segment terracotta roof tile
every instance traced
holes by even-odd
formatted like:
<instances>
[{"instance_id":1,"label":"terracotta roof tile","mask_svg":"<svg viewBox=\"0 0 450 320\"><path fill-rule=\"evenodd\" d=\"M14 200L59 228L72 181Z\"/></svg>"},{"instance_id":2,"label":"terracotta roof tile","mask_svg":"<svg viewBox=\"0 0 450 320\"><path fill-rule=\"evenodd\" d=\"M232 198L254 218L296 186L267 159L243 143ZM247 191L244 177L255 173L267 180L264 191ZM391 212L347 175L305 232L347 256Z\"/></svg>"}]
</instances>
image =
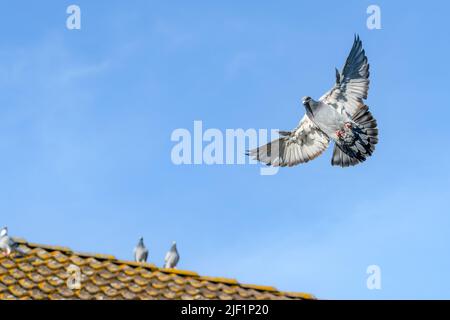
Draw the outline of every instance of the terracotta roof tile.
<instances>
[{"instance_id":1,"label":"terracotta roof tile","mask_svg":"<svg viewBox=\"0 0 450 320\"><path fill-rule=\"evenodd\" d=\"M181 292L183 291L183 287L179 285L178 285L173 282L174 283L170 283L169 286L168 286L171 291L176 292L176 293Z\"/></svg>"},{"instance_id":2,"label":"terracotta roof tile","mask_svg":"<svg viewBox=\"0 0 450 320\"><path fill-rule=\"evenodd\" d=\"M32 273L28 273L27 276L28 278L36 283L38 283L42 282L45 278L43 276L36 272L30 272Z\"/></svg>"},{"instance_id":3,"label":"terracotta roof tile","mask_svg":"<svg viewBox=\"0 0 450 320\"><path fill-rule=\"evenodd\" d=\"M148 287L145 288L145 292L149 295L153 297L154 297L158 296L159 292L159 291L151 287L146 286Z\"/></svg>"},{"instance_id":4,"label":"terracotta roof tile","mask_svg":"<svg viewBox=\"0 0 450 320\"><path fill-rule=\"evenodd\" d=\"M222 289L222 291L226 294L227 294L231 295L236 293L237 291L237 287L229 286L224 286Z\"/></svg>"},{"instance_id":5,"label":"terracotta roof tile","mask_svg":"<svg viewBox=\"0 0 450 320\"><path fill-rule=\"evenodd\" d=\"M2 275L8 272L9 271L5 268L1 266L0 267L0 275Z\"/></svg>"},{"instance_id":6,"label":"terracotta roof tile","mask_svg":"<svg viewBox=\"0 0 450 320\"><path fill-rule=\"evenodd\" d=\"M26 289L31 289L37 286L36 283L27 278L24 278L18 281L21 286Z\"/></svg>"},{"instance_id":7,"label":"terracotta roof tile","mask_svg":"<svg viewBox=\"0 0 450 320\"><path fill-rule=\"evenodd\" d=\"M91 277L92 282L96 285L99 286L103 286L108 284L109 282L109 281L101 277L98 274Z\"/></svg>"},{"instance_id":8,"label":"terracotta roof tile","mask_svg":"<svg viewBox=\"0 0 450 320\"><path fill-rule=\"evenodd\" d=\"M33 270L35 268L29 263L23 262L18 265L18 267L19 269L27 273ZM0 273L1 275L1 270Z\"/></svg>"},{"instance_id":9,"label":"terracotta roof tile","mask_svg":"<svg viewBox=\"0 0 450 320\"><path fill-rule=\"evenodd\" d=\"M9 275L2 275L1 277L0 275L0 280L3 284L7 285L11 285L17 282L15 278Z\"/></svg>"},{"instance_id":10,"label":"terracotta roof tile","mask_svg":"<svg viewBox=\"0 0 450 320\"><path fill-rule=\"evenodd\" d=\"M251 295L248 291L241 288L238 288L237 290L237 294L244 299L246 299L250 297Z\"/></svg>"},{"instance_id":11,"label":"terracotta roof tile","mask_svg":"<svg viewBox=\"0 0 450 320\"><path fill-rule=\"evenodd\" d=\"M89 300L93 299L93 296L88 292L86 291L88 290L83 289L79 291L78 291L75 293L78 298L82 300Z\"/></svg>"},{"instance_id":12,"label":"terracotta roof tile","mask_svg":"<svg viewBox=\"0 0 450 320\"><path fill-rule=\"evenodd\" d=\"M46 250L40 249L42 250L38 250L36 254L40 259L45 260L49 259L51 256Z\"/></svg>"},{"instance_id":13,"label":"terracotta roof tile","mask_svg":"<svg viewBox=\"0 0 450 320\"><path fill-rule=\"evenodd\" d=\"M61 279L57 276L51 276L47 278L48 283L53 286L56 287L61 286L66 283L65 282L65 281Z\"/></svg>"},{"instance_id":14,"label":"terracotta roof tile","mask_svg":"<svg viewBox=\"0 0 450 320\"><path fill-rule=\"evenodd\" d=\"M109 297L114 297L118 295L120 293L119 290L117 290L113 288L110 286L105 286L101 287L102 292L103 292Z\"/></svg>"},{"instance_id":15,"label":"terracotta roof tile","mask_svg":"<svg viewBox=\"0 0 450 320\"><path fill-rule=\"evenodd\" d=\"M124 299L128 300L132 300L137 298L137 295L127 290L123 290L122 292L121 290L121 294Z\"/></svg>"},{"instance_id":16,"label":"terracotta roof tile","mask_svg":"<svg viewBox=\"0 0 450 320\"><path fill-rule=\"evenodd\" d=\"M54 292L50 294L49 293L48 298L51 300L64 300L64 297L58 293L56 292Z\"/></svg>"},{"instance_id":17,"label":"terracotta roof tile","mask_svg":"<svg viewBox=\"0 0 450 320\"><path fill-rule=\"evenodd\" d=\"M41 265L36 268L36 271L43 276L47 276L51 274L52 274L52 270L46 266L42 265Z\"/></svg>"},{"instance_id":18,"label":"terracotta roof tile","mask_svg":"<svg viewBox=\"0 0 450 320\"><path fill-rule=\"evenodd\" d=\"M66 269L65 268L63 269L57 270L57 271L53 273L58 277L63 280L66 280L70 276Z\"/></svg>"},{"instance_id":19,"label":"terracotta roof tile","mask_svg":"<svg viewBox=\"0 0 450 320\"><path fill-rule=\"evenodd\" d=\"M94 269L91 267L87 265L85 265L80 268L82 274L83 274L89 277L94 275L96 273Z\"/></svg>"},{"instance_id":20,"label":"terracotta roof tile","mask_svg":"<svg viewBox=\"0 0 450 320\"><path fill-rule=\"evenodd\" d=\"M224 300L232 300L232 296L225 294L220 294L219 297L219 299Z\"/></svg>"},{"instance_id":21,"label":"terracotta roof tile","mask_svg":"<svg viewBox=\"0 0 450 320\"><path fill-rule=\"evenodd\" d=\"M10 269L8 273L13 277L16 279L20 279L25 277L27 275L24 272L19 269Z\"/></svg>"},{"instance_id":22,"label":"terracotta roof tile","mask_svg":"<svg viewBox=\"0 0 450 320\"><path fill-rule=\"evenodd\" d=\"M16 265L12 260L8 259L2 259L1 264L4 268L9 269L10 269L16 266Z\"/></svg>"},{"instance_id":23,"label":"terracotta roof tile","mask_svg":"<svg viewBox=\"0 0 450 320\"><path fill-rule=\"evenodd\" d=\"M66 286L59 286L57 290L60 295L66 298L70 298L74 296L75 295L74 291L70 289Z\"/></svg>"},{"instance_id":24,"label":"terracotta roof tile","mask_svg":"<svg viewBox=\"0 0 450 320\"><path fill-rule=\"evenodd\" d=\"M111 272L106 269L102 269L97 272L98 276L99 276L104 279L108 280L114 278L115 276L115 274Z\"/></svg>"},{"instance_id":25,"label":"terracotta roof tile","mask_svg":"<svg viewBox=\"0 0 450 320\"><path fill-rule=\"evenodd\" d=\"M82 266L83 266L88 263L88 261L80 257L80 256L73 255L70 257L70 261L74 264L81 267Z\"/></svg>"},{"instance_id":26,"label":"terracotta roof tile","mask_svg":"<svg viewBox=\"0 0 450 320\"><path fill-rule=\"evenodd\" d=\"M27 292L28 291L23 288L18 284L14 284L16 285L10 285L12 286L8 287L9 291L15 296L17 297L21 297L25 295Z\"/></svg>"},{"instance_id":27,"label":"terracotta roof tile","mask_svg":"<svg viewBox=\"0 0 450 320\"><path fill-rule=\"evenodd\" d=\"M164 298L172 300L172 299L176 299L177 295L176 293L169 291L165 291L163 294Z\"/></svg>"},{"instance_id":28,"label":"terracotta roof tile","mask_svg":"<svg viewBox=\"0 0 450 320\"><path fill-rule=\"evenodd\" d=\"M0 299L3 300L11 300L18 299L20 298L13 295L13 294L8 291L0 294Z\"/></svg>"},{"instance_id":29,"label":"terracotta roof tile","mask_svg":"<svg viewBox=\"0 0 450 320\"><path fill-rule=\"evenodd\" d=\"M21 238L14 238L26 253L23 257L15 256L14 252L8 257L0 256L0 299L81 299L85 300L96 299L140 299L144 300L159 299L203 300L214 299L226 300L239 299L316 299L313 295L296 292L282 292L273 287L247 284L242 284L234 279L218 277L201 276L189 270L157 268L153 263L140 263L116 259L113 255L96 254L74 251L66 247L45 245L30 243ZM79 286L75 288L69 288L67 282L69 278L73 276L70 268L79 268L80 273Z\"/></svg>"},{"instance_id":30,"label":"terracotta roof tile","mask_svg":"<svg viewBox=\"0 0 450 320\"><path fill-rule=\"evenodd\" d=\"M84 286L85 288L89 293L94 294L98 293L100 290L100 288L96 285L95 284L88 282L90 283L88 283Z\"/></svg>"},{"instance_id":31,"label":"terracotta roof tile","mask_svg":"<svg viewBox=\"0 0 450 320\"><path fill-rule=\"evenodd\" d=\"M48 294L55 291L56 290L54 286L51 285L45 281L44 281L40 283L39 282L38 286L41 291Z\"/></svg>"},{"instance_id":32,"label":"terracotta roof tile","mask_svg":"<svg viewBox=\"0 0 450 320\"><path fill-rule=\"evenodd\" d=\"M46 264L50 269L54 270L59 269L64 267L64 265L55 260L51 259L49 259Z\"/></svg>"},{"instance_id":33,"label":"terracotta roof tile","mask_svg":"<svg viewBox=\"0 0 450 320\"><path fill-rule=\"evenodd\" d=\"M64 263L68 261L69 259L69 257L63 253L58 251L56 251L52 253L52 255L56 261L60 263Z\"/></svg>"},{"instance_id":34,"label":"terracotta roof tile","mask_svg":"<svg viewBox=\"0 0 450 320\"><path fill-rule=\"evenodd\" d=\"M137 284L141 286L146 286L150 281L151 280L147 279L144 278L139 275L135 277L134 277L133 281Z\"/></svg>"},{"instance_id":35,"label":"terracotta roof tile","mask_svg":"<svg viewBox=\"0 0 450 320\"><path fill-rule=\"evenodd\" d=\"M32 266L38 266L42 265L46 263L46 261L39 258L35 258L35 259L32 260L34 261L31 261Z\"/></svg>"},{"instance_id":36,"label":"terracotta roof tile","mask_svg":"<svg viewBox=\"0 0 450 320\"><path fill-rule=\"evenodd\" d=\"M116 279L115 279L110 282L110 286L115 289L120 290L126 287L126 284Z\"/></svg>"},{"instance_id":37,"label":"terracotta roof tile","mask_svg":"<svg viewBox=\"0 0 450 320\"><path fill-rule=\"evenodd\" d=\"M167 287L167 283L162 282L158 280L154 279L155 280L151 281L151 286L156 289L163 289Z\"/></svg>"},{"instance_id":38,"label":"terracotta roof tile","mask_svg":"<svg viewBox=\"0 0 450 320\"><path fill-rule=\"evenodd\" d=\"M151 296L144 292L140 294L139 297L142 300L155 300L155 298Z\"/></svg>"},{"instance_id":39,"label":"terracotta roof tile","mask_svg":"<svg viewBox=\"0 0 450 320\"><path fill-rule=\"evenodd\" d=\"M202 293L202 295L206 298L210 300L217 299L218 295L214 292L207 290L203 290Z\"/></svg>"},{"instance_id":40,"label":"terracotta roof tile","mask_svg":"<svg viewBox=\"0 0 450 320\"><path fill-rule=\"evenodd\" d=\"M185 289L186 293L187 293L192 296L194 296L198 295L201 291L199 289L192 286L186 286Z\"/></svg>"}]
</instances>

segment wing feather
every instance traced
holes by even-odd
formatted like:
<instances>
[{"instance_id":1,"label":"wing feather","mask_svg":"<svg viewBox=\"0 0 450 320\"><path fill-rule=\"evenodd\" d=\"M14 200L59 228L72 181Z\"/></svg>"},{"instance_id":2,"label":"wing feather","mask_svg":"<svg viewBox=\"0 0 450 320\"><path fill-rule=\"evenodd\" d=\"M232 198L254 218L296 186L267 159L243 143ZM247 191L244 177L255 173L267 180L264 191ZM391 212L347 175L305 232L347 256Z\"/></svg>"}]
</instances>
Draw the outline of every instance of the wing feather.
<instances>
[{"instance_id":1,"label":"wing feather","mask_svg":"<svg viewBox=\"0 0 450 320\"><path fill-rule=\"evenodd\" d=\"M370 73L368 60L362 47L362 43L358 36L355 36L354 42L351 50L347 58L341 73L337 73L335 86L329 91L322 96L319 100L333 106L340 112L347 112L349 116L353 116L364 104L363 99L367 99L369 84L370 83L369 78Z\"/></svg>"},{"instance_id":2,"label":"wing feather","mask_svg":"<svg viewBox=\"0 0 450 320\"><path fill-rule=\"evenodd\" d=\"M248 155L254 159L269 165L276 166L293 166L301 163L305 163L319 156L329 145L329 138L305 115L302 119L299 124L294 130L279 138L267 144L249 151Z\"/></svg>"}]
</instances>

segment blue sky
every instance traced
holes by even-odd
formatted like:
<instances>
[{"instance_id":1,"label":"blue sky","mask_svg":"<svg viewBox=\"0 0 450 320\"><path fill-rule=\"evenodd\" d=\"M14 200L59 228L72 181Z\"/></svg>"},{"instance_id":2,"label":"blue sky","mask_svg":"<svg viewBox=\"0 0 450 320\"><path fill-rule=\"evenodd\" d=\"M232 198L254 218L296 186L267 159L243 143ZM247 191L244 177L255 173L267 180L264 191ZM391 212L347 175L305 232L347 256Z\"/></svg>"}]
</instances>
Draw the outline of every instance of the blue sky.
<instances>
[{"instance_id":1,"label":"blue sky","mask_svg":"<svg viewBox=\"0 0 450 320\"><path fill-rule=\"evenodd\" d=\"M394 298L450 298L450 174L448 81L450 48L448 19L449 4L381 1L294 1L198 2L108 1L20 1L3 3L0 28L0 224L9 226L11 233L33 242L68 246L76 250L115 254L118 258L131 259L133 247L142 234L150 251L150 261L160 266L172 240L178 241L181 258L179 267L207 275L237 278L240 282L273 285L281 290L310 292L321 298L389 299ZM260 176L258 165L174 166L170 160L172 130L179 128L192 129L194 120L202 120L205 128L275 128L292 129L304 112L299 99L307 94L317 99L334 84L334 67L341 68L352 44L354 32L360 34L371 65L371 85L367 102L380 126L380 142L373 157L358 167L343 169L330 166L331 149L316 160L305 165L282 170L275 176ZM379 264L382 274L382 290L366 289L366 266ZM81 6L81 30L66 30L66 7L72 3ZM366 8L373 3L381 7L382 30L368 30Z\"/></svg>"}]
</instances>

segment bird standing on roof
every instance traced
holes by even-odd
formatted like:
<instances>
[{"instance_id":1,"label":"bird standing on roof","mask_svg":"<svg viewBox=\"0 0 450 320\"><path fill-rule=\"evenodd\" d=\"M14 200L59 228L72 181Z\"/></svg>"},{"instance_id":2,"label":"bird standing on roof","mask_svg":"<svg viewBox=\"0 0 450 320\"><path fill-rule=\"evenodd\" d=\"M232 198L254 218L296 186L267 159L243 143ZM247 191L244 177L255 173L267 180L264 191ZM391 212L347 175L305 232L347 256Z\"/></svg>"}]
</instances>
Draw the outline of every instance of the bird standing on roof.
<instances>
[{"instance_id":1,"label":"bird standing on roof","mask_svg":"<svg viewBox=\"0 0 450 320\"><path fill-rule=\"evenodd\" d=\"M175 268L180 258L180 256L177 250L176 242L174 240L173 243L169 251L166 253L165 260L164 268Z\"/></svg>"},{"instance_id":2,"label":"bird standing on roof","mask_svg":"<svg viewBox=\"0 0 450 320\"><path fill-rule=\"evenodd\" d=\"M148 249L145 247L143 237L141 237L137 245L134 249L134 253L135 261L138 262L146 262L148 257Z\"/></svg>"},{"instance_id":3,"label":"bird standing on roof","mask_svg":"<svg viewBox=\"0 0 450 320\"><path fill-rule=\"evenodd\" d=\"M336 68L336 82L333 88L316 101L309 97L304 97L302 101L306 112L296 128L291 131L279 131L281 137L267 144L249 151L247 155L268 165L277 166L293 166L301 163L305 163L317 157L328 147L331 140L335 141L331 165L344 167L353 166L366 160L373 152L378 141L378 134L377 123L363 100L367 98L369 86L369 64L359 36L355 36L354 42L341 73Z\"/></svg>"},{"instance_id":4,"label":"bird standing on roof","mask_svg":"<svg viewBox=\"0 0 450 320\"><path fill-rule=\"evenodd\" d=\"M9 256L13 251L17 252L21 255L25 255L25 252L19 248L19 244L15 242L9 237L8 233L8 229L7 227L3 227L0 231L0 249L5 256Z\"/></svg>"}]
</instances>

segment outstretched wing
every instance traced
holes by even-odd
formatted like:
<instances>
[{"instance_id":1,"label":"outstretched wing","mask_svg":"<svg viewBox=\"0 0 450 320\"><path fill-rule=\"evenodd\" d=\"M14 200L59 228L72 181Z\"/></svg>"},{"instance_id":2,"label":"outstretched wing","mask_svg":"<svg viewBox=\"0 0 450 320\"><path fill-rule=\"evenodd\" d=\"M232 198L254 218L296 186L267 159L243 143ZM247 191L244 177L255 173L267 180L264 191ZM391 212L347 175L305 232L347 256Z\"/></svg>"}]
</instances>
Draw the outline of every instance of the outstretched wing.
<instances>
[{"instance_id":1,"label":"outstretched wing","mask_svg":"<svg viewBox=\"0 0 450 320\"><path fill-rule=\"evenodd\" d=\"M268 165L285 167L283 166L293 166L301 163L305 163L319 156L329 145L329 138L305 115L300 122L296 129L290 132L280 132L283 136L267 144L249 151L248 155L254 159L262 162Z\"/></svg>"},{"instance_id":2,"label":"outstretched wing","mask_svg":"<svg viewBox=\"0 0 450 320\"><path fill-rule=\"evenodd\" d=\"M319 99L324 102L335 107L339 112L345 111L352 117L358 110L364 106L363 99L367 99L367 97L369 86L369 64L359 36L355 36L353 46L348 56L341 73L336 69L336 82L333 88Z\"/></svg>"}]
</instances>

